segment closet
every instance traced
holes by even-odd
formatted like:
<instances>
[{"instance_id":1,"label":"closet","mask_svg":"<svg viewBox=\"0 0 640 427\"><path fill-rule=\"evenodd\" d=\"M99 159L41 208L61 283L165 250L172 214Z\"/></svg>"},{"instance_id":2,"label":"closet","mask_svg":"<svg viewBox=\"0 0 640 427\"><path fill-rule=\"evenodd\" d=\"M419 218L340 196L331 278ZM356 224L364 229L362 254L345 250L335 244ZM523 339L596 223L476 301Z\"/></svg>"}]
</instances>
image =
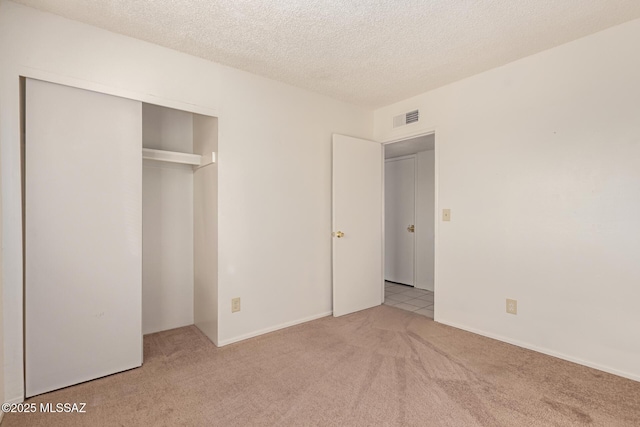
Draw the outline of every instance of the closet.
<instances>
[{"instance_id":1,"label":"closet","mask_svg":"<svg viewBox=\"0 0 640 427\"><path fill-rule=\"evenodd\" d=\"M28 397L140 366L143 361L142 335L196 323L215 343L217 339L217 169L215 152L217 148L217 118L26 78L24 101L24 143L25 341L25 390Z\"/></svg>"},{"instance_id":2,"label":"closet","mask_svg":"<svg viewBox=\"0 0 640 427\"><path fill-rule=\"evenodd\" d=\"M217 341L217 173L215 160L217 147L217 119L193 113L142 103L142 155L143 159L142 184L142 247L143 251L142 290L142 330L144 334L195 324L213 341Z\"/></svg>"}]
</instances>

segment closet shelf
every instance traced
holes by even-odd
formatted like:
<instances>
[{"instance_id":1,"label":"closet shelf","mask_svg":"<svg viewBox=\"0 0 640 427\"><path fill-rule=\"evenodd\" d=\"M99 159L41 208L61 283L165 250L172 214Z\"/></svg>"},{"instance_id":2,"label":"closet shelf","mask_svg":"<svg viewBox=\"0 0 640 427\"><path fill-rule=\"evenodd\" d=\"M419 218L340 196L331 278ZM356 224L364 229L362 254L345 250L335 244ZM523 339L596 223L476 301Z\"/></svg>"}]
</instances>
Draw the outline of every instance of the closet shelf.
<instances>
[{"instance_id":1,"label":"closet shelf","mask_svg":"<svg viewBox=\"0 0 640 427\"><path fill-rule=\"evenodd\" d=\"M200 166L202 156L189 153L175 152L155 149L143 148L142 151L142 155L143 159L176 163Z\"/></svg>"}]
</instances>

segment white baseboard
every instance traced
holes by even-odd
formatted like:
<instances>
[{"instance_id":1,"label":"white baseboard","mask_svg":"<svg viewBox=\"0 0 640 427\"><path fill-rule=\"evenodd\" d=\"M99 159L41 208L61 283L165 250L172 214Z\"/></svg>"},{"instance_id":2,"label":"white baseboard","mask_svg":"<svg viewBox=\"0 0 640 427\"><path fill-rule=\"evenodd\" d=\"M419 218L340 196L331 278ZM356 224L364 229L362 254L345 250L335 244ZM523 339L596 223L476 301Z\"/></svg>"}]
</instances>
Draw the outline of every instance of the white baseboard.
<instances>
[{"instance_id":1,"label":"white baseboard","mask_svg":"<svg viewBox=\"0 0 640 427\"><path fill-rule=\"evenodd\" d=\"M433 283L429 283L431 284L415 284L413 288L425 290L432 292L434 292L434 287Z\"/></svg>"},{"instance_id":2,"label":"white baseboard","mask_svg":"<svg viewBox=\"0 0 640 427\"><path fill-rule=\"evenodd\" d=\"M14 398L10 400L5 401L4 403L15 404L24 402L24 398L22 397L17 397L19 398ZM1 425L3 420L4 414L4 412L0 411L0 423Z\"/></svg>"},{"instance_id":3,"label":"white baseboard","mask_svg":"<svg viewBox=\"0 0 640 427\"><path fill-rule=\"evenodd\" d=\"M15 398L8 400L5 401L5 403L15 404L16 403L23 403L25 399L23 398L25 397L15 397Z\"/></svg>"},{"instance_id":4,"label":"white baseboard","mask_svg":"<svg viewBox=\"0 0 640 427\"><path fill-rule=\"evenodd\" d=\"M445 320L438 317L436 321L443 324L459 329L507 343L523 348L578 364L612 374L618 376L640 382L640 375L630 373L618 370L613 368L563 354L549 349L536 346L532 344L520 341L483 331L470 327Z\"/></svg>"},{"instance_id":5,"label":"white baseboard","mask_svg":"<svg viewBox=\"0 0 640 427\"><path fill-rule=\"evenodd\" d=\"M237 342L282 329L299 324L325 317L332 315L332 311L322 313L304 318L288 322L283 323L275 326L263 329L246 334L236 337L220 341L219 340L218 346L220 347Z\"/></svg>"},{"instance_id":6,"label":"white baseboard","mask_svg":"<svg viewBox=\"0 0 640 427\"><path fill-rule=\"evenodd\" d=\"M24 397L18 397L8 400L7 400L3 403L15 404L24 402ZM0 411L0 423L1 425L3 420L4 414L4 412Z\"/></svg>"},{"instance_id":7,"label":"white baseboard","mask_svg":"<svg viewBox=\"0 0 640 427\"><path fill-rule=\"evenodd\" d=\"M18 397L13 399L5 401L4 403L15 404L24 402L24 398L22 397ZM3 420L4 414L4 412L0 411L0 423L1 425Z\"/></svg>"}]
</instances>

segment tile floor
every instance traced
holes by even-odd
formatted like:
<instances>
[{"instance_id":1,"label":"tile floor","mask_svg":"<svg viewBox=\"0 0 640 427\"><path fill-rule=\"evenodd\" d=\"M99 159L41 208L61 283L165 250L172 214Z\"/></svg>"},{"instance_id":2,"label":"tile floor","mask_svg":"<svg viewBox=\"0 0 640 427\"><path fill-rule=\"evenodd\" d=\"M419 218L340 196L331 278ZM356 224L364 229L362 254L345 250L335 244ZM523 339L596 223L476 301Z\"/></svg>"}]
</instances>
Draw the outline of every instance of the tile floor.
<instances>
[{"instance_id":1,"label":"tile floor","mask_svg":"<svg viewBox=\"0 0 640 427\"><path fill-rule=\"evenodd\" d=\"M420 289L409 286L397 284L390 282L385 282L385 299L384 304L396 307L405 310L417 313L433 319L434 301L434 292Z\"/></svg>"}]
</instances>

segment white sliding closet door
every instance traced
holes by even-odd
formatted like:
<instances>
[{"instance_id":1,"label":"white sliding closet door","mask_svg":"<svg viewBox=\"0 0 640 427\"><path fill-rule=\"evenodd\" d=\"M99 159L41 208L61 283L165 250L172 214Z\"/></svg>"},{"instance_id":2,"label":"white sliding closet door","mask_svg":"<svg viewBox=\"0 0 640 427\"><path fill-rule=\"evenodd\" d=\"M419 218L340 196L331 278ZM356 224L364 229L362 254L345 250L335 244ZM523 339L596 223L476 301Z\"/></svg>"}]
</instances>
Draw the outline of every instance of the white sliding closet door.
<instances>
[{"instance_id":1,"label":"white sliding closet door","mask_svg":"<svg viewBox=\"0 0 640 427\"><path fill-rule=\"evenodd\" d=\"M26 396L32 396L139 366L142 362L141 301L141 140L141 103L121 98L34 80L26 80L25 215L25 334Z\"/></svg>"}]
</instances>

